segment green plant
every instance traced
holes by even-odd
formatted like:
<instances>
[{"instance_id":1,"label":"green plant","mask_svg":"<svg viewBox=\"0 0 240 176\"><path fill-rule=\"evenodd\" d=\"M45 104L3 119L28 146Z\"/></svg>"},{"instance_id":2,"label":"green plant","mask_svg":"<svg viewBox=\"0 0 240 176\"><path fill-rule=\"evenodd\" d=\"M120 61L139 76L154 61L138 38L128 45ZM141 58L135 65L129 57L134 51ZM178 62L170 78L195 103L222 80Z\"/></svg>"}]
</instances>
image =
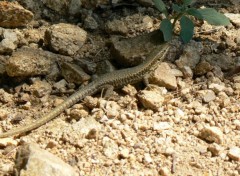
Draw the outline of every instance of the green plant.
<instances>
[{"instance_id":1,"label":"green plant","mask_svg":"<svg viewBox=\"0 0 240 176\"><path fill-rule=\"evenodd\" d=\"M204 20L213 25L226 25L230 24L230 22L228 18L224 15L218 12L214 9L213 8L209 8L197 9L192 7L195 1L191 0L182 0L180 4L172 4L172 12L170 15L169 13L166 6L162 0L154 0L154 3L157 9L161 12L165 14L166 18L162 20L161 24L160 25L160 29L163 33L164 40L167 41L171 40L176 23L179 19L181 28L180 32L180 36L183 42L185 43L189 42L192 38L194 33L194 25L193 21L188 16L192 16L200 20Z\"/></svg>"}]
</instances>

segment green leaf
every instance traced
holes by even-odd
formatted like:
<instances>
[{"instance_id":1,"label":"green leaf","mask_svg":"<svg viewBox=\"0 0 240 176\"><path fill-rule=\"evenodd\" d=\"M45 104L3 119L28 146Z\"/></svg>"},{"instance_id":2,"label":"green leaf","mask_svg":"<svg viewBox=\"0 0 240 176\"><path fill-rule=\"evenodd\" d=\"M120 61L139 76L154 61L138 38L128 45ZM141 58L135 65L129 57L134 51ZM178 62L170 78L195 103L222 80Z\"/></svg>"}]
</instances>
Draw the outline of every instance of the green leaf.
<instances>
[{"instance_id":1,"label":"green leaf","mask_svg":"<svg viewBox=\"0 0 240 176\"><path fill-rule=\"evenodd\" d=\"M168 15L167 11L166 6L162 0L153 0L155 6L159 11L163 13L167 16Z\"/></svg>"},{"instance_id":2,"label":"green leaf","mask_svg":"<svg viewBox=\"0 0 240 176\"><path fill-rule=\"evenodd\" d=\"M224 15L218 12L214 9L210 8L203 8L205 9L200 9L198 10L201 15L202 15L203 19L207 21L209 24L216 25L229 25L230 23L229 19Z\"/></svg>"},{"instance_id":3,"label":"green leaf","mask_svg":"<svg viewBox=\"0 0 240 176\"><path fill-rule=\"evenodd\" d=\"M160 25L160 30L162 31L164 39L164 41L170 41L172 37L172 33L173 27L171 21L168 19L163 19Z\"/></svg>"},{"instance_id":4,"label":"green leaf","mask_svg":"<svg viewBox=\"0 0 240 176\"><path fill-rule=\"evenodd\" d=\"M183 4L186 6L191 5L193 0L183 0Z\"/></svg>"},{"instance_id":5,"label":"green leaf","mask_svg":"<svg viewBox=\"0 0 240 176\"><path fill-rule=\"evenodd\" d=\"M187 12L187 14L191 15L201 20L203 20L203 16L202 15L198 10L198 9L193 8L189 8L186 12Z\"/></svg>"},{"instance_id":6,"label":"green leaf","mask_svg":"<svg viewBox=\"0 0 240 176\"><path fill-rule=\"evenodd\" d=\"M179 12L180 13L182 11L180 6L176 5L178 4L173 4L172 7L175 12Z\"/></svg>"},{"instance_id":7,"label":"green leaf","mask_svg":"<svg viewBox=\"0 0 240 176\"><path fill-rule=\"evenodd\" d=\"M186 16L182 16L182 18L180 20L181 31L180 32L180 36L184 43L187 43L192 39L194 30L194 25L192 21L187 17Z\"/></svg>"}]
</instances>

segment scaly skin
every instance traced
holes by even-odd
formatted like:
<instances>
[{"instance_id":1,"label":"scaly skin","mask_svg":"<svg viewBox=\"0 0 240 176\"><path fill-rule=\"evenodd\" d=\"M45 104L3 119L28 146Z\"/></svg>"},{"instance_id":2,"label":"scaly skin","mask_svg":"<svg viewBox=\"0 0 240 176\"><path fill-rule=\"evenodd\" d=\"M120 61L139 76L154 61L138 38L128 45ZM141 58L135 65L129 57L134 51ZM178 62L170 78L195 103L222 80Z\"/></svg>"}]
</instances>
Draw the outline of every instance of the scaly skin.
<instances>
[{"instance_id":1,"label":"scaly skin","mask_svg":"<svg viewBox=\"0 0 240 176\"><path fill-rule=\"evenodd\" d=\"M0 134L0 138L3 138L20 134L28 132L41 126L48 122L57 116L61 113L66 109L72 106L85 97L93 94L99 91L105 86L111 85L115 88L121 87L128 84L132 84L138 82L142 80L152 72L157 67L159 62L162 62L169 48L169 44L165 43L156 47L150 54L146 59L145 62L137 66L120 70L105 74L98 79L92 82L86 86L82 88L73 94L62 103L47 114L41 118L32 123L25 126L22 126L4 133Z\"/></svg>"}]
</instances>

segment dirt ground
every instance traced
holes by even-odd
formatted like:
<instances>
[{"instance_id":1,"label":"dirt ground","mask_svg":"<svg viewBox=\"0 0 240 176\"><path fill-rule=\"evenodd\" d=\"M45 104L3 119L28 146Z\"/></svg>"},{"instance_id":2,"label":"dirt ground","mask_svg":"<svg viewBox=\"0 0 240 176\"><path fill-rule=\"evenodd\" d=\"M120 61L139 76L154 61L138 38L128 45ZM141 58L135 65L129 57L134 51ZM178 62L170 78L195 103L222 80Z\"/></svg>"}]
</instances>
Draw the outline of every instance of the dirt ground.
<instances>
[{"instance_id":1,"label":"dirt ground","mask_svg":"<svg viewBox=\"0 0 240 176\"><path fill-rule=\"evenodd\" d=\"M182 176L186 175L199 176L235 176L240 175L240 36L240 2L227 0L199 1L196 6L212 7L223 13L230 13L236 15L229 26L212 26L204 22L197 21L193 40L188 45L183 45L177 37L173 39L171 48L165 62L156 74L164 80L156 86L128 85L115 91L111 97L105 98L100 93L87 97L62 113L46 124L28 133L14 137L0 139L0 175L15 175L15 156L20 147L27 143L35 143L43 149L57 156L70 165L80 175L140 175L144 176L159 175L169 176L174 175ZM43 15L38 11L33 11L36 6L30 8L24 3L20 5L30 10L37 16L27 27L18 28L28 42L21 42L11 53L1 53L0 63L8 63L8 59L20 57L19 48L28 47L32 50L39 49L50 52L49 57L61 57L70 63L80 63L82 79L87 75L87 80L97 72L107 72L112 69L122 69L122 64L113 59L110 44L111 36L116 35L126 38L130 38L151 32L157 29L161 20L160 14L151 6L139 5L139 3L116 4L120 5L113 8L104 3L102 7L82 10L80 22L74 18L66 18L61 14L55 15L53 8ZM11 76L9 72L0 72L0 133L32 123L61 103L70 95L78 89L79 83L69 81L63 76L61 71L52 69L49 74L44 72L48 61L45 62L44 68L40 68L41 75L27 76L23 75ZM66 54L44 45L44 32L60 22L82 27L87 33L87 38L81 49L71 56L72 49L66 50ZM87 18L91 13L98 25L90 20L84 23L83 18ZM119 27L111 26L105 27L108 22L117 20ZM103 60L108 60L110 64L98 70ZM44 12L45 5L40 7L40 11ZM26 33L33 37L26 38Z\"/></svg>"}]
</instances>

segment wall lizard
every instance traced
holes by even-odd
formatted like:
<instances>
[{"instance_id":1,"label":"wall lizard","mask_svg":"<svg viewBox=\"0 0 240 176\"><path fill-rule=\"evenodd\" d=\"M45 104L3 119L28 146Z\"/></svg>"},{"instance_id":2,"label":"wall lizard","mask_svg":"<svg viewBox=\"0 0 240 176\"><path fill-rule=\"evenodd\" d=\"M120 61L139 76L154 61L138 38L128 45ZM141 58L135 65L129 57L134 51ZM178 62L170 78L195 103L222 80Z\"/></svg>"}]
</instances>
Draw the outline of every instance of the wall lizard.
<instances>
[{"instance_id":1,"label":"wall lizard","mask_svg":"<svg viewBox=\"0 0 240 176\"><path fill-rule=\"evenodd\" d=\"M15 129L13 129L4 133L0 134L0 138L3 138L20 134L28 132L41 126L48 122L57 116L65 110L84 98L85 97L96 93L103 88L111 86L115 88L123 87L124 85L131 84L144 80L146 83L148 77L151 72L157 68L159 62L162 62L165 57L167 52L170 47L168 43L163 43L165 44L158 45L147 57L145 61L141 64L137 66L120 70L105 74L101 76L97 79L93 81L76 92L69 97L61 104L45 115L39 119L32 123L25 126L21 126Z\"/></svg>"}]
</instances>

